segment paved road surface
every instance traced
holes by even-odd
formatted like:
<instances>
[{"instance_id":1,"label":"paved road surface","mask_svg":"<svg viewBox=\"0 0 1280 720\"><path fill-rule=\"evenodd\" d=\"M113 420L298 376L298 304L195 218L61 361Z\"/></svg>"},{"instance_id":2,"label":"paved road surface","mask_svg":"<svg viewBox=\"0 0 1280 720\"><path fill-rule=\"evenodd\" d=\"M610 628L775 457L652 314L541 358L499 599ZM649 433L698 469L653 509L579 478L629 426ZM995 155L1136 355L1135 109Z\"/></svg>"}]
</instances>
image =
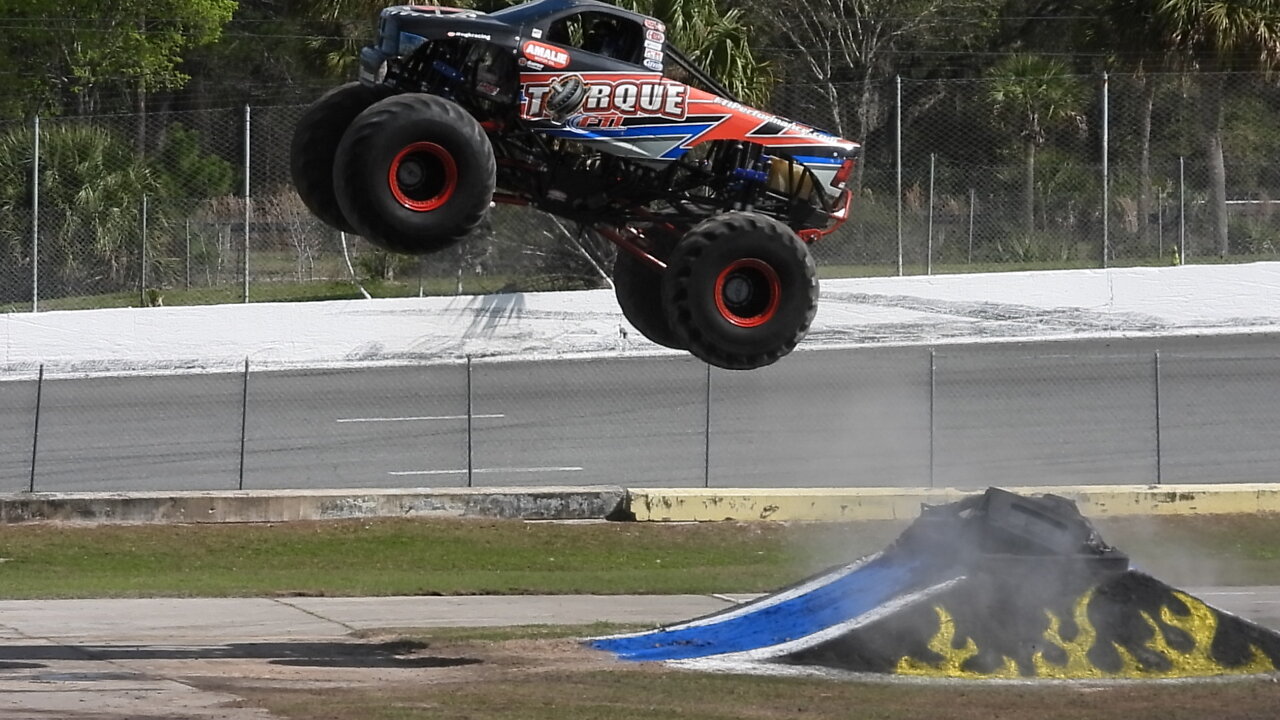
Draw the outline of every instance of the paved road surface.
<instances>
[{"instance_id":1,"label":"paved road surface","mask_svg":"<svg viewBox=\"0 0 1280 720\"><path fill-rule=\"evenodd\" d=\"M1260 335L944 347L826 350L795 353L773 367L747 373L712 371L687 356L562 362L474 362L470 372L462 365L251 374L248 381L244 479L245 488L459 486L470 476L475 485L619 484L630 486L944 486L1275 481L1280 463L1280 336ZM38 490L234 489L240 478L243 378L238 374L47 381L43 387L35 481ZM30 478L36 383L0 381L0 490L26 490Z\"/></svg>"},{"instance_id":2,"label":"paved road surface","mask_svg":"<svg viewBox=\"0 0 1280 720\"><path fill-rule=\"evenodd\" d=\"M352 631L377 628L586 623L596 621L668 623L706 614L752 596L560 596L333 598L155 599L0 601L0 718L208 718L255 720L270 717L261 711L236 708L233 694L199 689L190 680L233 676L249 663L281 683L340 683L361 668L380 668L406 682L423 682L448 667L444 658L402 660L385 648L351 639ZM1280 630L1280 587L1225 587L1189 589L1211 604Z\"/></svg>"}]
</instances>

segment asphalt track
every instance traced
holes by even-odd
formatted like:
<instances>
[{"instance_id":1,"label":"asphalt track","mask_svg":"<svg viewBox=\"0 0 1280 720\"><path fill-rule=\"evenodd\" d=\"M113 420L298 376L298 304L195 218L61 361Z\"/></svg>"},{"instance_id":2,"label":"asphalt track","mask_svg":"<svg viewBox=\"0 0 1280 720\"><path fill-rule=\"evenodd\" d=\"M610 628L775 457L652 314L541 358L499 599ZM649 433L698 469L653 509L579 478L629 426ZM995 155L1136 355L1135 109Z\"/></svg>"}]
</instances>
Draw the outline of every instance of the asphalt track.
<instances>
[{"instance_id":1,"label":"asphalt track","mask_svg":"<svg viewBox=\"0 0 1280 720\"><path fill-rule=\"evenodd\" d=\"M233 694L199 689L193 678L205 680L252 667L264 683L340 684L362 668L375 668L382 679L421 683L448 671L448 658L402 658L375 643L354 639L350 633L363 629L412 627L590 623L597 621L666 624L717 611L756 596L522 596L325 598L135 599L0 601L0 718L215 718L243 720L271 717L262 711L237 708ZM1210 604L1280 630L1280 588L1274 587L1187 588Z\"/></svg>"},{"instance_id":2,"label":"asphalt track","mask_svg":"<svg viewBox=\"0 0 1280 720\"><path fill-rule=\"evenodd\" d=\"M949 346L823 350L796 353L774 366L749 373L710 371L686 356L549 362L475 362L470 372L462 365L256 373L248 377L244 488L437 487L475 486L609 483L637 487L925 486L975 488L997 485L1134 484L1192 482L1271 482L1280 459L1280 336L1257 335ZM42 393L35 489L69 491L198 490L237 488L240 481L240 436L245 385L240 374L46 380ZM37 385L24 381L0 383L0 491L26 490L29 480ZM1160 407L1156 407L1155 351L1160 351Z\"/></svg>"}]
</instances>

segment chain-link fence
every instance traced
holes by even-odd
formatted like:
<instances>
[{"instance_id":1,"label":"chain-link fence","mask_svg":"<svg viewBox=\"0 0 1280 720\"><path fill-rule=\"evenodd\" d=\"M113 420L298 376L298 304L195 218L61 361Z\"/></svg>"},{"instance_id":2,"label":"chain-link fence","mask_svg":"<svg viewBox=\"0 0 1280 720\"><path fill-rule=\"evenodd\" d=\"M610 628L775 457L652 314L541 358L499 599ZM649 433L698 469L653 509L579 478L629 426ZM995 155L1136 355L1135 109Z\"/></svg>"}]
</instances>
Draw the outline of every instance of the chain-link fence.
<instances>
[{"instance_id":1,"label":"chain-link fence","mask_svg":"<svg viewBox=\"0 0 1280 720\"><path fill-rule=\"evenodd\" d=\"M865 142L864 158L854 178L859 194L851 221L814 247L827 276L1242 260L1280 257L1280 170L1269 160L1280 148L1280 87L1259 74L1057 76L1029 88L1009 78L929 81L882 79L859 83L780 83L769 106L775 112ZM308 213L289 183L288 150L292 130L305 105L54 119L0 125L0 305L9 310L190 303L592 287L606 284L614 249L597 237L528 208L496 207L479 238L426 259L390 255L326 227Z\"/></svg>"},{"instance_id":2,"label":"chain-link fence","mask_svg":"<svg viewBox=\"0 0 1280 720\"><path fill-rule=\"evenodd\" d=\"M292 372L257 372L248 364L208 375L0 381L0 491L206 490L244 488L427 487L608 484L636 487L954 487L1273 482L1280 459L1280 359L1262 343L1190 349L1183 343L1169 350L1038 355L1000 348L823 350L796 354L783 363L746 374L717 370L686 357L619 358L553 363L478 361L458 364Z\"/></svg>"},{"instance_id":3,"label":"chain-link fence","mask_svg":"<svg viewBox=\"0 0 1280 720\"><path fill-rule=\"evenodd\" d=\"M1093 267L1280 258L1280 174L1268 160L1280 147L1280 126L1272 120L1280 109L1280 85L1258 74L1060 76L1019 83L1016 78L933 80L884 79L860 83L782 85L775 94L775 111L865 142L858 201L847 227L815 247L820 259L855 273L913 273L1047 267Z\"/></svg>"}]
</instances>

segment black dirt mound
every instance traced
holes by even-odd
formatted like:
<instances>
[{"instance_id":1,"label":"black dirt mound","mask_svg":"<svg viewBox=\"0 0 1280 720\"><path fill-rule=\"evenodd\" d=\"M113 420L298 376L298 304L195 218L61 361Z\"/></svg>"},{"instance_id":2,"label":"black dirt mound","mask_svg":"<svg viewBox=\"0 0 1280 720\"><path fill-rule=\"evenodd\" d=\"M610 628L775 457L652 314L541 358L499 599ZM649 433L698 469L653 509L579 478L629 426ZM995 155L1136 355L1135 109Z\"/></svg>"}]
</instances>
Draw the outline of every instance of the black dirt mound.
<instances>
[{"instance_id":1,"label":"black dirt mound","mask_svg":"<svg viewBox=\"0 0 1280 720\"><path fill-rule=\"evenodd\" d=\"M1054 496L1026 498L992 488L984 496L926 510L895 544L895 549L906 547L935 561L941 557L963 569L962 579L926 600L907 604L839 635L770 659L776 663L820 666L852 671L941 677L1012 678L1164 678L1272 672L1280 666L1280 635L1214 608L1151 577L1128 569L1128 557L1106 545L1069 500Z\"/></svg>"}]
</instances>

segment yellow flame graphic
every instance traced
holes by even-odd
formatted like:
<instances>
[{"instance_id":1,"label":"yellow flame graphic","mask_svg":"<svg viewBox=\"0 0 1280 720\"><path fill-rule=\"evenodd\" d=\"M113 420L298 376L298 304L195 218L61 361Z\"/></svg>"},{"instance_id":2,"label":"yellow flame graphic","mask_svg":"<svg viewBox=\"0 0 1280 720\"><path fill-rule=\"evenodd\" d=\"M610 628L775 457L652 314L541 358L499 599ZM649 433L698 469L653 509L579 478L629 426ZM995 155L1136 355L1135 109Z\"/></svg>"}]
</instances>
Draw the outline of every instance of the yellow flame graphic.
<instances>
[{"instance_id":1,"label":"yellow flame graphic","mask_svg":"<svg viewBox=\"0 0 1280 720\"><path fill-rule=\"evenodd\" d=\"M1148 647L1171 661L1168 670L1147 668L1122 646L1114 645L1123 662L1123 667L1117 677L1185 677L1265 673L1276 669L1269 659L1255 646L1249 645L1250 658L1240 665L1226 666L1211 656L1210 648L1219 622L1213 611L1201 601L1181 592L1172 593L1185 604L1189 611L1186 617L1176 616L1167 605L1160 608L1162 622L1188 634L1193 640L1192 648L1179 650L1171 646L1166 635L1148 613L1140 612L1142 619L1152 631L1153 638Z\"/></svg>"},{"instance_id":2,"label":"yellow flame graphic","mask_svg":"<svg viewBox=\"0 0 1280 720\"><path fill-rule=\"evenodd\" d=\"M940 606L933 607L939 619L939 630L928 645L929 649L941 656L943 660L936 666L908 656L901 659L896 666L895 673L907 675L958 677L1019 677L1018 668L1012 658L1005 658L1002 666L989 673L981 673L964 669L963 664L979 652L972 638L966 638L962 648L954 648L955 632L954 619L946 609Z\"/></svg>"},{"instance_id":3,"label":"yellow flame graphic","mask_svg":"<svg viewBox=\"0 0 1280 720\"><path fill-rule=\"evenodd\" d=\"M1146 665L1131 652L1114 641L1110 641L1121 661L1121 667L1114 671L1101 669L1089 659L1088 652L1098 641L1098 633L1088 618L1088 607L1095 593L1091 589L1073 603L1072 614L1077 630L1074 637L1068 640L1062 636L1060 618L1047 610L1048 628L1042 636L1043 644L1031 655L1036 677L1053 678L1172 678L1273 672L1277 669L1268 657L1255 646L1249 644L1249 659L1240 665L1227 666L1212 657L1211 646L1218 627L1218 615L1202 602L1182 592L1172 593L1189 609L1185 615L1177 615L1166 604L1160 608L1160 617L1164 625L1185 632L1192 642L1191 648L1181 650L1171 645L1166 634L1147 612L1139 611L1139 616L1151 630L1152 638L1145 647L1167 660L1158 667ZM897 674L940 677L1009 678L1021 676L1013 658L1004 657L1002 665L991 672L978 672L964 668L965 663L980 653L972 638L967 638L961 647L955 647L956 630L954 618L944 607L934 606L939 622L939 629L927 646L943 660L932 663L908 656L900 659L895 668ZM1045 656L1050 644L1062 651L1049 654L1058 659L1065 655L1065 662L1060 663Z\"/></svg>"},{"instance_id":4,"label":"yellow flame graphic","mask_svg":"<svg viewBox=\"0 0 1280 720\"><path fill-rule=\"evenodd\" d=\"M1061 620L1051 612L1045 611L1049 621L1049 627L1043 637L1046 643L1051 643L1057 646L1065 653L1066 661L1063 665L1055 664L1046 658L1043 649L1036 652L1032 657L1037 677L1062 678L1098 678L1106 675L1087 658L1087 653L1096 641L1097 632L1088 620L1087 609L1093 597L1092 588L1077 599L1072 608L1072 615L1077 629L1074 639L1068 640L1061 636Z\"/></svg>"}]
</instances>

